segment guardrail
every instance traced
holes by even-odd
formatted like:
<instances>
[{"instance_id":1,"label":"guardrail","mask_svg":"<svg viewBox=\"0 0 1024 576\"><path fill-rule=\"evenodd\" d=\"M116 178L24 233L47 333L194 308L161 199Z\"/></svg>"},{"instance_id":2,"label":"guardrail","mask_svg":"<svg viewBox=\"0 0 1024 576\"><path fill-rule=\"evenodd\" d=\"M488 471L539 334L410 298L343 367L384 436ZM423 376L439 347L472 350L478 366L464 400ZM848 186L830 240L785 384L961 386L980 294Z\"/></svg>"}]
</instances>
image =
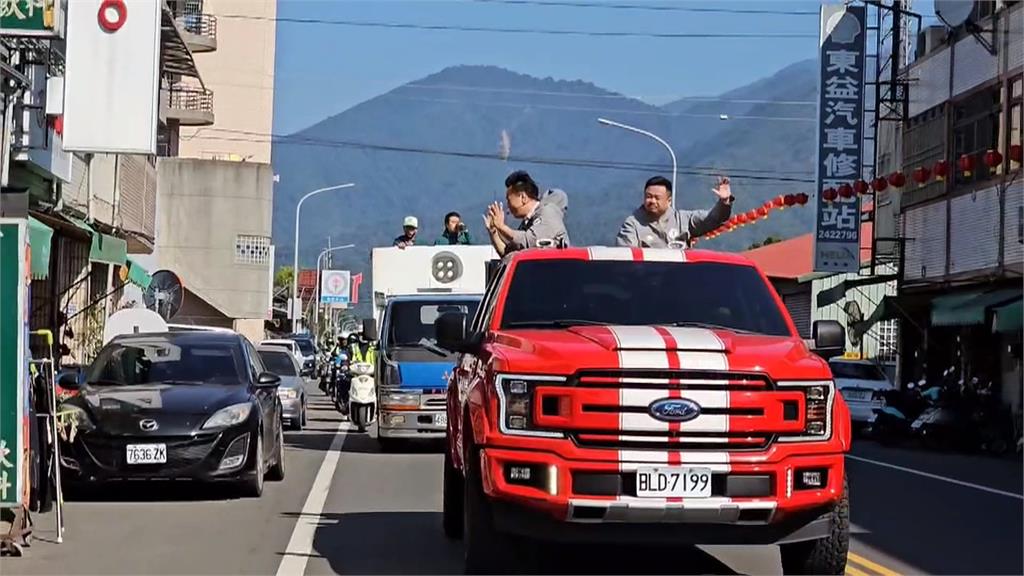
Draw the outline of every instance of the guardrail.
<instances>
[{"instance_id":1,"label":"guardrail","mask_svg":"<svg viewBox=\"0 0 1024 576\"><path fill-rule=\"evenodd\" d=\"M172 86L165 89L167 96L168 107L172 109L199 112L206 112L213 113L213 94L212 90L197 87L185 86Z\"/></svg>"},{"instance_id":2,"label":"guardrail","mask_svg":"<svg viewBox=\"0 0 1024 576\"><path fill-rule=\"evenodd\" d=\"M176 22L181 26L183 30L189 33L215 40L217 37L217 18L213 15L194 12L187 12L176 17Z\"/></svg>"}]
</instances>

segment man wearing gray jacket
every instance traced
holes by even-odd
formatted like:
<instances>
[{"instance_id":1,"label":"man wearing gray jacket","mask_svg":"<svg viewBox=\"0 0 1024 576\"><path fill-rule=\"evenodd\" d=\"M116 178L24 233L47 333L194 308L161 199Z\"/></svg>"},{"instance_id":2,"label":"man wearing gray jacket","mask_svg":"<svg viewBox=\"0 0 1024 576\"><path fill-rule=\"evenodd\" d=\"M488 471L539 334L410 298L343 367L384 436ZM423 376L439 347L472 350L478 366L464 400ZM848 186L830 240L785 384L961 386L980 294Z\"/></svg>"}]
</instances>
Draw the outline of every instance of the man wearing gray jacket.
<instances>
[{"instance_id":1,"label":"man wearing gray jacket","mask_svg":"<svg viewBox=\"0 0 1024 576\"><path fill-rule=\"evenodd\" d=\"M484 216L485 226L489 233L492 244L499 255L504 256L514 251L538 246L540 241L549 240L560 247L568 246L569 241L564 219L568 201L565 192L557 189L549 190L542 197L537 185L526 171L515 171L506 178L506 200L509 212L522 221L516 230L505 224L505 212L501 204L496 202L491 205Z\"/></svg>"},{"instance_id":2,"label":"man wearing gray jacket","mask_svg":"<svg viewBox=\"0 0 1024 576\"><path fill-rule=\"evenodd\" d=\"M729 218L734 200L728 178L720 178L718 184L713 190L718 199L716 205L710 210L671 210L672 182L664 177L656 176L646 181L643 204L627 217L618 234L616 241L618 246L635 247L666 248L674 241L682 242L688 246L693 239L717 228Z\"/></svg>"}]
</instances>

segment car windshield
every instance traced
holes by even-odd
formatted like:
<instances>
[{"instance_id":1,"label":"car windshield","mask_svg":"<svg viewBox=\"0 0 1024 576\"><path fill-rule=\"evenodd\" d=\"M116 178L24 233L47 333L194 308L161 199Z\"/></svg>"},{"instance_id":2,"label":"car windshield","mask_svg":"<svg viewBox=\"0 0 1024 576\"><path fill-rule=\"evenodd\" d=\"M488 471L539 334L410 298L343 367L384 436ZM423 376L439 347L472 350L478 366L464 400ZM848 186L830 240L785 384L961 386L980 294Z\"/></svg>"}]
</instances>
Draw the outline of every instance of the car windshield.
<instances>
[{"instance_id":1,"label":"car windshield","mask_svg":"<svg viewBox=\"0 0 1024 576\"><path fill-rule=\"evenodd\" d=\"M260 350L259 353L261 359L268 370L280 376L296 376L295 366L292 359L288 353L276 351Z\"/></svg>"},{"instance_id":2,"label":"car windshield","mask_svg":"<svg viewBox=\"0 0 1024 576\"><path fill-rule=\"evenodd\" d=\"M90 367L86 381L91 384L129 386L155 383L180 384L212 383L217 384L240 384L246 371L241 347L238 343L225 341L217 342L203 339L154 337L150 338L136 338L108 344L99 354Z\"/></svg>"},{"instance_id":3,"label":"car windshield","mask_svg":"<svg viewBox=\"0 0 1024 576\"><path fill-rule=\"evenodd\" d=\"M479 299L461 299L443 302L411 301L392 303L389 313L387 331L387 341L389 346L419 346L422 338L433 340L435 336L434 322L441 314L449 312L463 312L470 318L474 315L479 304Z\"/></svg>"},{"instance_id":4,"label":"car windshield","mask_svg":"<svg viewBox=\"0 0 1024 576\"><path fill-rule=\"evenodd\" d=\"M292 342L263 342L260 346L269 346L274 347L281 348L290 352L294 351L295 344Z\"/></svg>"},{"instance_id":5,"label":"car windshield","mask_svg":"<svg viewBox=\"0 0 1024 576\"><path fill-rule=\"evenodd\" d=\"M310 340L300 339L296 339L295 342L301 352L305 356L310 356L315 354L315 349L313 344Z\"/></svg>"},{"instance_id":6,"label":"car windshield","mask_svg":"<svg viewBox=\"0 0 1024 576\"><path fill-rule=\"evenodd\" d=\"M831 362L830 365L834 378L840 378L862 380L883 381L888 380L884 374L877 366L870 364L846 362Z\"/></svg>"},{"instance_id":7,"label":"car windshield","mask_svg":"<svg viewBox=\"0 0 1024 576\"><path fill-rule=\"evenodd\" d=\"M788 325L768 285L754 267L719 263L688 263L567 260L525 260L516 266L504 305L501 323L502 329L558 327L594 324L627 325L692 325L777 336L791 336Z\"/></svg>"}]
</instances>

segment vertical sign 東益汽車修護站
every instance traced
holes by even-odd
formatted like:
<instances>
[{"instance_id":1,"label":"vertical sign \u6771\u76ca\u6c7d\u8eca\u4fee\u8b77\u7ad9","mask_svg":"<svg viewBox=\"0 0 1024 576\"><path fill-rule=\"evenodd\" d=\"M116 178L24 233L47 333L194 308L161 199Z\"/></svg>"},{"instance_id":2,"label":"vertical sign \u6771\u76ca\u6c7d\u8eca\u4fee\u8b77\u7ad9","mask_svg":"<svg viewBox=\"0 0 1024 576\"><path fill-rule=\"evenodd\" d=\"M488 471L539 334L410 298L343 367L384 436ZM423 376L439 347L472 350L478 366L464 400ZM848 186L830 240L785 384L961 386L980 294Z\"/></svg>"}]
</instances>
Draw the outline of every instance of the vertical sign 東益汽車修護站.
<instances>
[{"instance_id":1,"label":"vertical sign \u6771\u76ca\u6c7d\u8eca\u4fee\u8b77\u7ad9","mask_svg":"<svg viewBox=\"0 0 1024 576\"><path fill-rule=\"evenodd\" d=\"M821 6L820 77L818 111L817 190L815 197L814 270L829 272L856 272L860 265L860 199L855 193L846 197L839 196L826 201L822 192L828 188L837 189L845 184L852 186L855 180L862 178L864 117L863 112L865 66L865 8L861 6L827 5Z\"/></svg>"}]
</instances>

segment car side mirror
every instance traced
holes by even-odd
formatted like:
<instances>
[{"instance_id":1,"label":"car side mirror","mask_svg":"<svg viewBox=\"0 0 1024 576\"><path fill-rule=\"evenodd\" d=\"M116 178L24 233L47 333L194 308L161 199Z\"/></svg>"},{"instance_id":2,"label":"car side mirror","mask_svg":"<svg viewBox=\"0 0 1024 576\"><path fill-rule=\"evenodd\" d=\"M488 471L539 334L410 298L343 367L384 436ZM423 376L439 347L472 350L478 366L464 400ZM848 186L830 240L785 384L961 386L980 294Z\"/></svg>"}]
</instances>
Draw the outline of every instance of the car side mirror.
<instances>
[{"instance_id":1,"label":"car side mirror","mask_svg":"<svg viewBox=\"0 0 1024 576\"><path fill-rule=\"evenodd\" d=\"M262 372L257 379L257 387L277 387L280 383L281 379L278 375L271 372Z\"/></svg>"},{"instance_id":2,"label":"car side mirror","mask_svg":"<svg viewBox=\"0 0 1024 576\"><path fill-rule=\"evenodd\" d=\"M376 320L372 318L368 318L363 320L362 334L367 341L374 342L378 340L378 329Z\"/></svg>"},{"instance_id":3,"label":"car side mirror","mask_svg":"<svg viewBox=\"0 0 1024 576\"><path fill-rule=\"evenodd\" d=\"M842 354L845 346L846 335L842 324L834 320L818 320L813 323L812 330L813 351L820 356L827 360Z\"/></svg>"},{"instance_id":4,"label":"car side mirror","mask_svg":"<svg viewBox=\"0 0 1024 576\"><path fill-rule=\"evenodd\" d=\"M441 348L455 352L473 352L476 346L468 339L468 315L462 312L447 312L439 316L434 322L437 345Z\"/></svg>"},{"instance_id":5,"label":"car side mirror","mask_svg":"<svg viewBox=\"0 0 1024 576\"><path fill-rule=\"evenodd\" d=\"M66 372L61 374L57 382L60 388L67 390L78 390L80 387L77 372Z\"/></svg>"}]
</instances>

